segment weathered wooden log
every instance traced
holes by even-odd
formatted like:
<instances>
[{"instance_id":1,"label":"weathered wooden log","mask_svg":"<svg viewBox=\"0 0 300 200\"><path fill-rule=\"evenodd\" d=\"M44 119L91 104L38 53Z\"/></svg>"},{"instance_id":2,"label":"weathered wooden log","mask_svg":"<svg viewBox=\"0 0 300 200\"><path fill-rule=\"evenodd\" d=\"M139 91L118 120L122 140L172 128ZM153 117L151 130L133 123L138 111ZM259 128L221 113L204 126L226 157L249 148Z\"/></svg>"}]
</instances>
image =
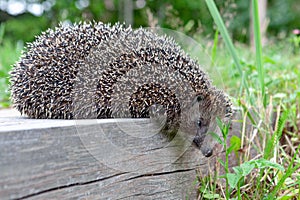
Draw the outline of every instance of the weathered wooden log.
<instances>
[{"instance_id":1,"label":"weathered wooden log","mask_svg":"<svg viewBox=\"0 0 300 200\"><path fill-rule=\"evenodd\" d=\"M66 199L70 198L91 199L195 199L197 195L196 169L201 168L204 172L207 167L207 160L197 148L188 141L175 137L171 142L167 140L160 134L154 134L156 129L149 119L113 119L91 120L39 120L18 116L10 110L0 112L0 199Z\"/></svg>"},{"instance_id":2,"label":"weathered wooden log","mask_svg":"<svg viewBox=\"0 0 300 200\"><path fill-rule=\"evenodd\" d=\"M217 158L225 160L225 155L221 145L215 145L214 156L207 158L191 142L181 135L170 140L165 138L162 134L157 133L159 129L150 119L112 119L90 120L38 120L19 116L19 113L13 110L0 110L0 199L116 199L196 199L198 189L197 172L201 171L202 176L215 169ZM240 136L242 129L242 114L236 110L229 135L229 140L232 135ZM231 167L239 165L234 153L229 156ZM250 121L244 129L249 135L254 131ZM250 153L254 155L258 154L252 149ZM226 173L221 169L220 174Z\"/></svg>"}]
</instances>

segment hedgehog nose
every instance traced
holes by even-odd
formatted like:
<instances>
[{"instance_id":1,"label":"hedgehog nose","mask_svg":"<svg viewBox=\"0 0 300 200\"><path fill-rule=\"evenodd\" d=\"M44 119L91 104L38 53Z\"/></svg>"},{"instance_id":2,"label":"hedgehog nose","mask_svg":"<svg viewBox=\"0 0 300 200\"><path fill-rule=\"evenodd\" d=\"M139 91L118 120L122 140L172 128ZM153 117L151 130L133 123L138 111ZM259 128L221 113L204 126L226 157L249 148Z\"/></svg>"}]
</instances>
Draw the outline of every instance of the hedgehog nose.
<instances>
[{"instance_id":1,"label":"hedgehog nose","mask_svg":"<svg viewBox=\"0 0 300 200\"><path fill-rule=\"evenodd\" d=\"M209 157L212 156L213 152L213 150L211 149L206 149L208 150L202 151L202 153L205 157Z\"/></svg>"}]
</instances>

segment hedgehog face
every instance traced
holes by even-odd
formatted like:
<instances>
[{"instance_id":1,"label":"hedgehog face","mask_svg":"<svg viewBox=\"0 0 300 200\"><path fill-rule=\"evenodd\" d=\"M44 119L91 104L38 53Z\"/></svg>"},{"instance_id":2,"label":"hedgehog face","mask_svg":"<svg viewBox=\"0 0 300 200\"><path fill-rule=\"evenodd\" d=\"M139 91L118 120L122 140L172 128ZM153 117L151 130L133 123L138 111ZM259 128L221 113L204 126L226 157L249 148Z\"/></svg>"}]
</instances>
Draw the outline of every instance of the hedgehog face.
<instances>
[{"instance_id":1,"label":"hedgehog face","mask_svg":"<svg viewBox=\"0 0 300 200\"><path fill-rule=\"evenodd\" d=\"M209 157L212 155L213 151L213 145L214 143L212 139L208 136L208 132L212 132L215 131L215 119L214 112L208 108L211 108L211 104L212 104L211 100L209 97L205 97L202 95L198 95L194 100L188 112L189 117L187 119L189 120L185 123L184 127L185 131L192 135L194 137L193 140L194 144L199 148L204 156Z\"/></svg>"},{"instance_id":2,"label":"hedgehog face","mask_svg":"<svg viewBox=\"0 0 300 200\"><path fill-rule=\"evenodd\" d=\"M202 144L204 143L204 139L208 136L207 135L210 125L210 121L201 117L201 118L196 121L195 120L196 126L196 133L195 137L193 141L196 145L198 147L199 147L202 153L205 157L209 157L212 155L213 151L214 150L210 147L207 147L209 146Z\"/></svg>"},{"instance_id":3,"label":"hedgehog face","mask_svg":"<svg viewBox=\"0 0 300 200\"><path fill-rule=\"evenodd\" d=\"M230 101L219 91L217 90L211 95L198 95L194 100L189 110L189 125L190 127L189 132L195 135L193 141L195 144L201 151L204 156L209 157L213 154L213 149L216 141L214 139L209 133L212 132L216 133L220 136L220 131L217 126L216 119L217 117L221 119L225 123L229 121L231 117L232 113L232 109Z\"/></svg>"}]
</instances>

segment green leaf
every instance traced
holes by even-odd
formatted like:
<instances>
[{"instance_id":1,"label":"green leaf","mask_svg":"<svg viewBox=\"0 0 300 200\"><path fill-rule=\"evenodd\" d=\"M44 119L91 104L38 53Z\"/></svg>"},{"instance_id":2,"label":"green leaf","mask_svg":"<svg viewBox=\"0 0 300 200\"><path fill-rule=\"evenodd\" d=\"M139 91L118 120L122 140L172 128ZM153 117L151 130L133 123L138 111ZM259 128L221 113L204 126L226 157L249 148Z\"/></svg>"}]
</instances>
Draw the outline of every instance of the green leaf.
<instances>
[{"instance_id":1,"label":"green leaf","mask_svg":"<svg viewBox=\"0 0 300 200\"><path fill-rule=\"evenodd\" d=\"M223 123L219 117L217 117L216 120L218 126L221 131L223 128Z\"/></svg>"},{"instance_id":2,"label":"green leaf","mask_svg":"<svg viewBox=\"0 0 300 200\"><path fill-rule=\"evenodd\" d=\"M260 159L251 161L248 161L254 164L255 164L256 167L260 169L268 167L274 168L279 170L284 171L284 167L276 163L270 161L263 158Z\"/></svg>"},{"instance_id":3,"label":"green leaf","mask_svg":"<svg viewBox=\"0 0 300 200\"><path fill-rule=\"evenodd\" d=\"M213 138L214 139L220 144L223 146L224 146L224 142L220 136L214 132L209 132L209 133Z\"/></svg>"},{"instance_id":4,"label":"green leaf","mask_svg":"<svg viewBox=\"0 0 300 200\"><path fill-rule=\"evenodd\" d=\"M235 147L231 145L226 151L227 155L228 155L233 151Z\"/></svg>"},{"instance_id":5,"label":"green leaf","mask_svg":"<svg viewBox=\"0 0 300 200\"><path fill-rule=\"evenodd\" d=\"M246 162L240 165L240 166L242 170L242 176L245 176L251 173L251 171L255 168L255 164L249 163L250 162Z\"/></svg>"},{"instance_id":6,"label":"green leaf","mask_svg":"<svg viewBox=\"0 0 300 200\"><path fill-rule=\"evenodd\" d=\"M241 145L241 139L238 137L234 135L234 137L233 135L230 139L230 145L233 146L233 150L236 151L238 151L240 149Z\"/></svg>"},{"instance_id":7,"label":"green leaf","mask_svg":"<svg viewBox=\"0 0 300 200\"><path fill-rule=\"evenodd\" d=\"M231 173L227 173L226 176L229 184L231 188L235 188L237 185L241 177L242 176L240 176L236 174Z\"/></svg>"},{"instance_id":8,"label":"green leaf","mask_svg":"<svg viewBox=\"0 0 300 200\"><path fill-rule=\"evenodd\" d=\"M209 194L205 194L202 196L206 199L219 199L222 197L218 194L213 194L207 193Z\"/></svg>"},{"instance_id":9,"label":"green leaf","mask_svg":"<svg viewBox=\"0 0 300 200\"><path fill-rule=\"evenodd\" d=\"M232 136L230 139L230 146L227 150L228 155L229 154L233 151L237 152L240 148L241 144L241 142L240 138L236 136Z\"/></svg>"},{"instance_id":10,"label":"green leaf","mask_svg":"<svg viewBox=\"0 0 300 200\"><path fill-rule=\"evenodd\" d=\"M219 159L218 158L218 162L224 167L225 167L225 164L223 160Z\"/></svg>"},{"instance_id":11,"label":"green leaf","mask_svg":"<svg viewBox=\"0 0 300 200\"><path fill-rule=\"evenodd\" d=\"M218 116L216 119L216 121L218 126L221 131L223 137L226 142L227 135L228 137L229 128L229 124L224 124Z\"/></svg>"},{"instance_id":12,"label":"green leaf","mask_svg":"<svg viewBox=\"0 0 300 200\"><path fill-rule=\"evenodd\" d=\"M278 200L288 200L293 199L293 196L283 196Z\"/></svg>"},{"instance_id":13,"label":"green leaf","mask_svg":"<svg viewBox=\"0 0 300 200\"><path fill-rule=\"evenodd\" d=\"M242 176L243 172L242 168L239 166L235 166L237 167L233 167L234 172L239 176Z\"/></svg>"},{"instance_id":14,"label":"green leaf","mask_svg":"<svg viewBox=\"0 0 300 200\"><path fill-rule=\"evenodd\" d=\"M239 176L246 176L251 173L251 171L255 168L255 164L248 162L246 162L244 163L239 166L233 167L234 172Z\"/></svg>"}]
</instances>

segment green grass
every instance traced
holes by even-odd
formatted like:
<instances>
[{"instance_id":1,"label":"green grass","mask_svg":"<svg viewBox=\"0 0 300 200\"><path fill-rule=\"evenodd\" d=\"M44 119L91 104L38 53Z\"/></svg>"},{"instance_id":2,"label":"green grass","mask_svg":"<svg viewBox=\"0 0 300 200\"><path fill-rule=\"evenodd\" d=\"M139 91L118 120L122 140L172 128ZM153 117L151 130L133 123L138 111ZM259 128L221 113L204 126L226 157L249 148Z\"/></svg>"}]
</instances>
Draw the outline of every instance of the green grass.
<instances>
[{"instance_id":1,"label":"green grass","mask_svg":"<svg viewBox=\"0 0 300 200\"><path fill-rule=\"evenodd\" d=\"M23 43L19 42L15 44L9 40L5 40L5 25L4 23L0 25L0 108L5 108L10 106L10 93L8 87L9 89L9 71L11 70L11 66L18 60L21 53L21 51L23 47Z\"/></svg>"},{"instance_id":2,"label":"green grass","mask_svg":"<svg viewBox=\"0 0 300 200\"><path fill-rule=\"evenodd\" d=\"M224 49L216 36L212 49L213 62L215 66L226 66L220 69L227 89L233 98L234 104L242 109L242 115L241 124L243 125L240 138L234 136L229 139L228 126L219 122L219 127L223 136L213 135L225 151L225 158L219 160L225 174L220 174L217 168L216 176L200 177L200 194L199 199L264 199L268 200L279 199L300 199L300 132L299 105L300 93L299 86L300 74L299 65L300 61L299 56L293 53L292 43L288 43L289 38L279 43L271 44L266 48L262 48L259 23L257 0L252 1L253 10L252 15L254 23L255 52L251 53L250 48L239 44L234 47L231 40L213 0L206 0L209 9L221 34L223 41L228 49ZM228 161L230 154L234 154L239 160L238 166L229 168ZM251 149L256 150L256 157L251 157ZM247 124L252 126L254 130L246 129ZM271 123L275 118L275 126ZM277 115L272 117L271 113ZM245 121L246 117L250 121Z\"/></svg>"},{"instance_id":3,"label":"green grass","mask_svg":"<svg viewBox=\"0 0 300 200\"><path fill-rule=\"evenodd\" d=\"M242 66L239 59L233 44L229 36L229 34L221 17L213 0L206 0L206 3L211 14L223 38L227 48L228 48L228 51L232 57L234 61L236 67L238 71L240 76L245 78L245 74L242 68ZM249 87L246 80L243 78L242 81L242 85L245 89L247 93L250 100L252 101L252 97L250 96Z\"/></svg>"}]
</instances>

